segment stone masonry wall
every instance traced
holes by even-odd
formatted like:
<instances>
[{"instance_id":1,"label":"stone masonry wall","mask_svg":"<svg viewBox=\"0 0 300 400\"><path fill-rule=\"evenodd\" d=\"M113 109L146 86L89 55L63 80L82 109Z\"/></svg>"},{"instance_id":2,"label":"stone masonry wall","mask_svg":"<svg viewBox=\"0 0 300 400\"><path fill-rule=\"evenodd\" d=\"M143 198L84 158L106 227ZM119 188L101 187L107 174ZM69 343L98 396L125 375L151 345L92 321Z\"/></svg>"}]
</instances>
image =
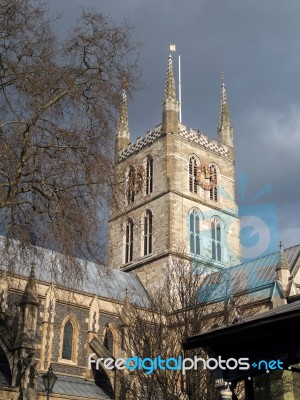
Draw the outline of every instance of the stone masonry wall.
<instances>
[{"instance_id":1,"label":"stone masonry wall","mask_svg":"<svg viewBox=\"0 0 300 400\"><path fill-rule=\"evenodd\" d=\"M224 245L223 260L225 265L233 265L239 262L241 253L239 232L240 228L237 206L235 201L234 160L230 159L228 149L215 141L210 141L203 135L193 130L187 131L183 125L179 125L178 133L164 135L158 132L153 132L147 135L145 139L139 139L135 144L130 146L119 153L119 161L115 167L116 175L125 174L130 165L142 165L148 155L153 156L153 193L148 195L142 190L137 194L133 203L128 205L126 196L127 180L123 179L121 191L123 198L124 209L113 211L109 226L109 240L108 263L110 267L134 271L143 279L149 280L155 269L157 277L161 276L161 271L166 262L161 260L169 253L184 247L189 251L189 237L188 214L193 209L197 209L203 216L202 228L207 237L206 250L203 255L209 259L211 255L211 239L209 238L210 218L217 216L224 222ZM217 167L218 175L218 201L211 200L209 191L198 187L198 193L192 193L189 189L189 158L194 154L201 164L213 164ZM143 215L148 208L153 212L153 250L151 255L143 256ZM132 218L134 222L134 248L133 261L125 266L125 226L128 218Z\"/></svg>"}]
</instances>

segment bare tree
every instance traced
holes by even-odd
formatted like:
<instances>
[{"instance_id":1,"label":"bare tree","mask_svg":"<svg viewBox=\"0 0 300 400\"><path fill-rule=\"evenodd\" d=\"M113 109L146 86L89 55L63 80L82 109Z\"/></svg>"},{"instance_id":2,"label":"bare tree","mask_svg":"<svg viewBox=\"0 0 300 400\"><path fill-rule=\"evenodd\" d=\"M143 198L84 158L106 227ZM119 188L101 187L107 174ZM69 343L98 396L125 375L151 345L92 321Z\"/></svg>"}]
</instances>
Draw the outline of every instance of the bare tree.
<instances>
[{"instance_id":1,"label":"bare tree","mask_svg":"<svg viewBox=\"0 0 300 400\"><path fill-rule=\"evenodd\" d=\"M149 358L153 360L159 356L164 360L173 359L174 370L151 369L151 362L148 363L149 368L135 368L128 374L124 374L126 398L157 400L165 399L188 400L210 400L219 399L218 389L225 385L220 371L205 369L202 361L198 364L197 369L190 369L184 374L181 368L176 369L176 359L200 357L206 360L210 357L218 357L218 355L207 353L201 348L185 351L182 345L188 337L202 333L219 326L238 323L245 317L255 314L261 306L257 297L257 304L253 304L253 297L241 292L233 292L231 276L226 269L221 269L209 262L191 261L183 251L179 251L179 257L173 256L166 270L161 273L164 278L160 286L147 288L152 300L152 306L146 305L144 309L125 302L123 317L122 347L127 357ZM234 399L242 399L244 395L244 386L242 381L238 384L234 381L232 387L234 394Z\"/></svg>"},{"instance_id":2,"label":"bare tree","mask_svg":"<svg viewBox=\"0 0 300 400\"><path fill-rule=\"evenodd\" d=\"M214 285L207 285L208 274L212 272L212 265L190 262L183 259L174 257L165 272L165 279L161 286L149 290L153 302L152 307L143 309L132 306L126 307L126 316L123 334L126 338L124 348L129 356L134 357L154 359L159 356L164 360L172 358L176 360L181 358L208 357L202 349L183 351L182 344L187 337L207 330L216 325L224 323L224 303L215 303L211 301L213 293L216 289ZM133 370L127 378L127 396L140 400L181 399L185 400L202 399L217 399L218 395L215 386L215 377L207 370L199 367L183 374L181 369L167 370L155 369L148 374L145 368ZM205 286L205 299L200 293Z\"/></svg>"},{"instance_id":3,"label":"bare tree","mask_svg":"<svg viewBox=\"0 0 300 400\"><path fill-rule=\"evenodd\" d=\"M120 96L125 80L128 92L136 85L138 73L135 55L137 44L132 38L133 28L126 23L118 27L108 17L94 11L84 11L65 41L61 41L54 29L55 19L50 18L44 5L35 0L1 0L0 23L0 231L8 240L15 239L22 245L39 245L54 249L66 256L88 257L101 262L102 255L99 236L113 187L112 154L116 112L120 102Z\"/></svg>"}]
</instances>

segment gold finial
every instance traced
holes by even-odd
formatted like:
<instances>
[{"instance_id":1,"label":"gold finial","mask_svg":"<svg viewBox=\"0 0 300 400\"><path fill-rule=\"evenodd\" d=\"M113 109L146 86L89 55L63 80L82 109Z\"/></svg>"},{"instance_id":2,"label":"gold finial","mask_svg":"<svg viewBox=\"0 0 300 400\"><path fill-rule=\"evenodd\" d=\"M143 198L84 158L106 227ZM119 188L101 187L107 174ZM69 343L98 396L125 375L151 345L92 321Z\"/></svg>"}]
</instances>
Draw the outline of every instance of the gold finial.
<instances>
[{"instance_id":1,"label":"gold finial","mask_svg":"<svg viewBox=\"0 0 300 400\"><path fill-rule=\"evenodd\" d=\"M171 44L170 42L169 48L170 52L172 52L176 51L176 45L175 44Z\"/></svg>"}]
</instances>

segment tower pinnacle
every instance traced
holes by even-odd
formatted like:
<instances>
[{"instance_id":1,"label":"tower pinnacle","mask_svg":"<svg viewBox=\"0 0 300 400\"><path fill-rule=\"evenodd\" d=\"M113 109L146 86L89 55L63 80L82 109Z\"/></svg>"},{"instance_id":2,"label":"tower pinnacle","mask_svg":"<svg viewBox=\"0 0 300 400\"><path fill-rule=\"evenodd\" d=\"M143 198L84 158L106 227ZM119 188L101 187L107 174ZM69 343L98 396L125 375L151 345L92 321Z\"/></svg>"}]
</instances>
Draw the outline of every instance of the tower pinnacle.
<instances>
[{"instance_id":1,"label":"tower pinnacle","mask_svg":"<svg viewBox=\"0 0 300 400\"><path fill-rule=\"evenodd\" d=\"M172 56L170 53L168 60L167 76L166 81L165 93L164 102L168 100L173 100L177 101L176 96L175 82L173 68Z\"/></svg>"},{"instance_id":2,"label":"tower pinnacle","mask_svg":"<svg viewBox=\"0 0 300 400\"><path fill-rule=\"evenodd\" d=\"M227 100L226 89L224 81L224 74L222 71L222 76L221 95L221 104L220 117L219 130L220 128L229 126L230 128L230 118L229 113Z\"/></svg>"},{"instance_id":3,"label":"tower pinnacle","mask_svg":"<svg viewBox=\"0 0 300 400\"><path fill-rule=\"evenodd\" d=\"M36 335L39 303L37 287L35 279L35 271L34 264L32 264L30 274L27 280L26 286L19 304L20 308L19 315L18 328L18 332L17 337L15 343L15 348L19 348L36 349Z\"/></svg>"},{"instance_id":4,"label":"tower pinnacle","mask_svg":"<svg viewBox=\"0 0 300 400\"><path fill-rule=\"evenodd\" d=\"M128 124L128 117L127 96L126 91L124 88L122 95L122 99L121 103L119 121L116 135L115 150L115 158L117 158L117 155L120 150L127 146L130 142L130 136Z\"/></svg>"},{"instance_id":5,"label":"tower pinnacle","mask_svg":"<svg viewBox=\"0 0 300 400\"><path fill-rule=\"evenodd\" d=\"M233 146L233 130L231 126L229 112L227 97L225 84L224 81L224 75L222 72L221 98L221 102L220 117L218 131L222 143L232 148Z\"/></svg>"},{"instance_id":6,"label":"tower pinnacle","mask_svg":"<svg viewBox=\"0 0 300 400\"><path fill-rule=\"evenodd\" d=\"M20 302L20 305L29 304L39 305L39 301L38 299L36 283L35 278L35 269L34 264L32 264L30 274L28 278L27 283Z\"/></svg>"},{"instance_id":7,"label":"tower pinnacle","mask_svg":"<svg viewBox=\"0 0 300 400\"><path fill-rule=\"evenodd\" d=\"M178 132L178 102L176 96L175 80L174 78L172 57L170 53L168 60L168 64L166 82L163 104L162 132Z\"/></svg>"},{"instance_id":8,"label":"tower pinnacle","mask_svg":"<svg viewBox=\"0 0 300 400\"><path fill-rule=\"evenodd\" d=\"M284 292L286 298L289 294L291 289L291 283L292 285L291 278L290 267L285 254L282 242L280 242L280 250L279 255L278 264L276 268L277 279L280 283Z\"/></svg>"},{"instance_id":9,"label":"tower pinnacle","mask_svg":"<svg viewBox=\"0 0 300 400\"><path fill-rule=\"evenodd\" d=\"M286 256L284 252L284 249L282 241L280 241L280 247L279 260L279 264L277 268L277 270L284 269L289 269L288 260L287 262Z\"/></svg>"}]
</instances>

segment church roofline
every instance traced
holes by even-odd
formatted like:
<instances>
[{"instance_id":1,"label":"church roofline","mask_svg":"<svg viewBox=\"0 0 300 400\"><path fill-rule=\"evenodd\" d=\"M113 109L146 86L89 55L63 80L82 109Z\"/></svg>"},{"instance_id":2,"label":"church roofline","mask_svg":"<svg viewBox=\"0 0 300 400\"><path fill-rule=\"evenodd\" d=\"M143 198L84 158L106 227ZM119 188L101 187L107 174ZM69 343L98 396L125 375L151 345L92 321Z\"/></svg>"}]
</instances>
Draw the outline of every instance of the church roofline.
<instances>
[{"instance_id":1,"label":"church roofline","mask_svg":"<svg viewBox=\"0 0 300 400\"><path fill-rule=\"evenodd\" d=\"M207 136L200 132L194 129L187 129L185 125L179 123L179 129L177 133L173 133L173 135L181 137L206 149L211 151L223 157L229 158L229 152L227 146L223 145L218 141L214 139L209 140ZM128 158L132 155L137 153L143 148L151 144L160 138L165 136L168 134L161 131L161 124L159 124L154 131L151 130L147 132L145 137L139 137L134 143L130 143L127 147L119 151L118 156L118 162L122 162Z\"/></svg>"},{"instance_id":2,"label":"church roofline","mask_svg":"<svg viewBox=\"0 0 300 400\"><path fill-rule=\"evenodd\" d=\"M76 287L67 285L63 280L63 272L59 273L60 265L60 259L63 255L54 251L36 246L34 249L28 249L27 255L29 263L34 259L35 263L35 280L36 284L44 284L49 285L53 284L58 288L78 293L82 293L92 297L96 295L100 298L122 303L124 300L125 289L129 289L130 295L133 303L141 307L147 307L151 302L145 288L138 277L110 267L79 259L75 259L85 268L85 275ZM28 280L28 271L24 266L21 258L18 253L19 249L19 242L14 240L13 247L14 258L16 261L15 268L12 272L8 262L2 262L0 271L8 271L10 275L20 279ZM57 272L53 277L51 265L54 261L57 266ZM2 246L5 238L0 236L0 246Z\"/></svg>"},{"instance_id":3,"label":"church roofline","mask_svg":"<svg viewBox=\"0 0 300 400\"><path fill-rule=\"evenodd\" d=\"M280 261L280 250L266 255L262 256L237 265L225 268L221 277L221 280L216 291L212 293L210 300L216 302L220 301L232 296L247 294L252 295L259 293L268 288L273 288L277 280L276 269ZM287 248L283 250L288 263L293 260L300 258L300 245ZM211 274L211 276L207 283L209 285L214 282L214 274L218 274L218 272ZM269 299L270 295L266 291L264 299Z\"/></svg>"},{"instance_id":4,"label":"church roofline","mask_svg":"<svg viewBox=\"0 0 300 400\"><path fill-rule=\"evenodd\" d=\"M72 286L67 286L61 283L57 283L51 282L45 279L36 279L36 284L49 286L54 285L58 289L70 291L73 293L81 294L93 298L96 296L100 299L106 301L115 302L113 303L123 304L125 296L121 294L123 287L119 286L120 296L106 295L98 292L92 291L87 290L83 288L75 288ZM99 266L105 268L106 268L110 271L117 271L117 273L132 277L133 277L136 282L137 280L139 287L140 285L144 294L140 293L136 293L134 287L130 284L130 292L132 303L142 308L147 308L151 302L145 289L138 276L129 274L125 271L119 270L114 270L104 266ZM19 279L26 280L27 278L25 274L10 272L9 273L10 276ZM80 304L75 305L80 308L88 309L90 307ZM41 299L45 297L44 295L38 295ZM1 268L0 272L5 270ZM123 281L124 279L119 280Z\"/></svg>"}]
</instances>

